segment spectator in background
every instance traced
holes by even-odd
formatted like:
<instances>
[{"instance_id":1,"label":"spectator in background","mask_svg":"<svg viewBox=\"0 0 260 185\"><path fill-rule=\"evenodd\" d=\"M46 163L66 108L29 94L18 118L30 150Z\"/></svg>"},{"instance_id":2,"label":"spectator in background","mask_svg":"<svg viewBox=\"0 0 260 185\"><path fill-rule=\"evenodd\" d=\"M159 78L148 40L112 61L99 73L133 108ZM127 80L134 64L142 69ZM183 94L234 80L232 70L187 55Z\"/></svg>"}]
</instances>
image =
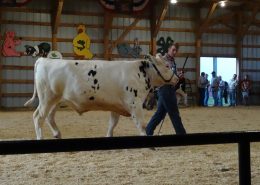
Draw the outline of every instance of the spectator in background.
<instances>
[{"instance_id":1,"label":"spectator in background","mask_svg":"<svg viewBox=\"0 0 260 185\"><path fill-rule=\"evenodd\" d=\"M222 76L219 76L218 79L219 83L218 94L218 106L223 106L223 97L225 86L225 84L223 80L222 81Z\"/></svg>"},{"instance_id":2,"label":"spectator in background","mask_svg":"<svg viewBox=\"0 0 260 185\"><path fill-rule=\"evenodd\" d=\"M229 82L229 92L230 106L236 106L236 89L238 84L237 75L238 74L234 74L233 77Z\"/></svg>"},{"instance_id":3,"label":"spectator in background","mask_svg":"<svg viewBox=\"0 0 260 185\"><path fill-rule=\"evenodd\" d=\"M205 73L203 72L201 72L201 75L198 82L199 96L199 106L204 106L205 90L205 89L207 82L205 77Z\"/></svg>"},{"instance_id":4,"label":"spectator in background","mask_svg":"<svg viewBox=\"0 0 260 185\"><path fill-rule=\"evenodd\" d=\"M243 80L240 83L240 87L242 96L242 100L244 105L249 105L249 102L248 104L250 90L252 86L252 83L250 79L249 81L248 75L245 75Z\"/></svg>"},{"instance_id":5,"label":"spectator in background","mask_svg":"<svg viewBox=\"0 0 260 185\"><path fill-rule=\"evenodd\" d=\"M214 106L217 106L218 104L218 86L219 84L218 79L216 75L216 72L214 71L210 74L212 74L212 77L210 87L214 101Z\"/></svg>"},{"instance_id":6,"label":"spectator in background","mask_svg":"<svg viewBox=\"0 0 260 185\"><path fill-rule=\"evenodd\" d=\"M224 90L223 95L225 104L229 103L228 102L228 84L225 80L224 82L225 86L224 85Z\"/></svg>"},{"instance_id":7,"label":"spectator in background","mask_svg":"<svg viewBox=\"0 0 260 185\"><path fill-rule=\"evenodd\" d=\"M208 74L205 74L206 83L205 90L204 105L206 108L208 105L209 93L209 89L210 83L208 79Z\"/></svg>"}]
</instances>

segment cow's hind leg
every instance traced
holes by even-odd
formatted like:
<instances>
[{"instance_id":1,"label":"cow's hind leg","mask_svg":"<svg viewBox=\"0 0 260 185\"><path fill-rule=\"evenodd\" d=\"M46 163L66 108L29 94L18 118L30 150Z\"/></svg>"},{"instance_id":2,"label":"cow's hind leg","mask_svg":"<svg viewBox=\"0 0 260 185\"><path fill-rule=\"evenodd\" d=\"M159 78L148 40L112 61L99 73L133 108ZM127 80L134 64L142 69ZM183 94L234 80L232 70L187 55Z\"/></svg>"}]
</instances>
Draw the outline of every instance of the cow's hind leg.
<instances>
[{"instance_id":1,"label":"cow's hind leg","mask_svg":"<svg viewBox=\"0 0 260 185\"><path fill-rule=\"evenodd\" d=\"M50 111L46 119L46 121L48 124L53 134L54 138L61 139L61 134L56 124L55 119L55 114L57 110L58 104L55 104L50 110Z\"/></svg>"},{"instance_id":2,"label":"cow's hind leg","mask_svg":"<svg viewBox=\"0 0 260 185\"><path fill-rule=\"evenodd\" d=\"M37 140L39 140L43 138L42 135L42 126L47 115L50 109L51 108L47 105L45 105L39 104L39 105L35 111L33 115L33 119L35 127L36 135L37 136Z\"/></svg>"},{"instance_id":3,"label":"cow's hind leg","mask_svg":"<svg viewBox=\"0 0 260 185\"><path fill-rule=\"evenodd\" d=\"M40 110L40 106L39 105L33 114L33 119L35 127L36 136L38 140L41 139L42 139L42 126L44 121L45 120L41 118L39 108Z\"/></svg>"},{"instance_id":4,"label":"cow's hind leg","mask_svg":"<svg viewBox=\"0 0 260 185\"><path fill-rule=\"evenodd\" d=\"M110 118L109 120L109 124L107 133L107 137L112 137L113 135L113 131L117 124L119 120L120 115L114 112L111 112Z\"/></svg>"}]
</instances>

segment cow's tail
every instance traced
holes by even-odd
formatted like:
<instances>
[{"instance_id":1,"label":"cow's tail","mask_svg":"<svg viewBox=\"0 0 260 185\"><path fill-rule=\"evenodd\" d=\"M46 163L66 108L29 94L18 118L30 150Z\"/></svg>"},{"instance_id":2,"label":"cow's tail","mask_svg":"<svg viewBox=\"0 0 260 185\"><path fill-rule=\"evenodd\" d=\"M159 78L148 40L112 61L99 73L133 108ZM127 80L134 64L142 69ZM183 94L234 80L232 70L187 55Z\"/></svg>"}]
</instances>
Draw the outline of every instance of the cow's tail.
<instances>
[{"instance_id":1,"label":"cow's tail","mask_svg":"<svg viewBox=\"0 0 260 185\"><path fill-rule=\"evenodd\" d=\"M35 64L34 71L34 89L33 96L23 105L26 107L32 106L32 105L35 100L37 95L36 82L36 76L38 61L39 63L40 59L38 59Z\"/></svg>"}]
</instances>

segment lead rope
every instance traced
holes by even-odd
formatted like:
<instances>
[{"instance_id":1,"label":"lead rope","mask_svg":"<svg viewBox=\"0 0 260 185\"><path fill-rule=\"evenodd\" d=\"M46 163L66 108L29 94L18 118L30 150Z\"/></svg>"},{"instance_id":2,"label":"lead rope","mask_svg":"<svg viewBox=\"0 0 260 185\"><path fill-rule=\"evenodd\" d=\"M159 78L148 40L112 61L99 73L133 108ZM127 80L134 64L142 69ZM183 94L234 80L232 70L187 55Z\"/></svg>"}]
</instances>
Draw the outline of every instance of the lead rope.
<instances>
[{"instance_id":1,"label":"lead rope","mask_svg":"<svg viewBox=\"0 0 260 185\"><path fill-rule=\"evenodd\" d=\"M159 136L160 134L160 133L162 126L164 122L164 119L166 118L164 118L161 123L158 133Z\"/></svg>"}]
</instances>

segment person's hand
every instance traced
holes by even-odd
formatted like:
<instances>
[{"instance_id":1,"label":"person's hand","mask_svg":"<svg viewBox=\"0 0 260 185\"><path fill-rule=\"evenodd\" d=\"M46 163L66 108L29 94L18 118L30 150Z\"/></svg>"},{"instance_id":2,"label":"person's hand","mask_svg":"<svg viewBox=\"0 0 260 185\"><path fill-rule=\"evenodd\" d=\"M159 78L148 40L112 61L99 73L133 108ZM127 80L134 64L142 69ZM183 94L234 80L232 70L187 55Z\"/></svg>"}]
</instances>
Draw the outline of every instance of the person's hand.
<instances>
[{"instance_id":1,"label":"person's hand","mask_svg":"<svg viewBox=\"0 0 260 185\"><path fill-rule=\"evenodd\" d=\"M184 76L184 71L179 71L178 73L178 77L181 78L185 77Z\"/></svg>"}]
</instances>

